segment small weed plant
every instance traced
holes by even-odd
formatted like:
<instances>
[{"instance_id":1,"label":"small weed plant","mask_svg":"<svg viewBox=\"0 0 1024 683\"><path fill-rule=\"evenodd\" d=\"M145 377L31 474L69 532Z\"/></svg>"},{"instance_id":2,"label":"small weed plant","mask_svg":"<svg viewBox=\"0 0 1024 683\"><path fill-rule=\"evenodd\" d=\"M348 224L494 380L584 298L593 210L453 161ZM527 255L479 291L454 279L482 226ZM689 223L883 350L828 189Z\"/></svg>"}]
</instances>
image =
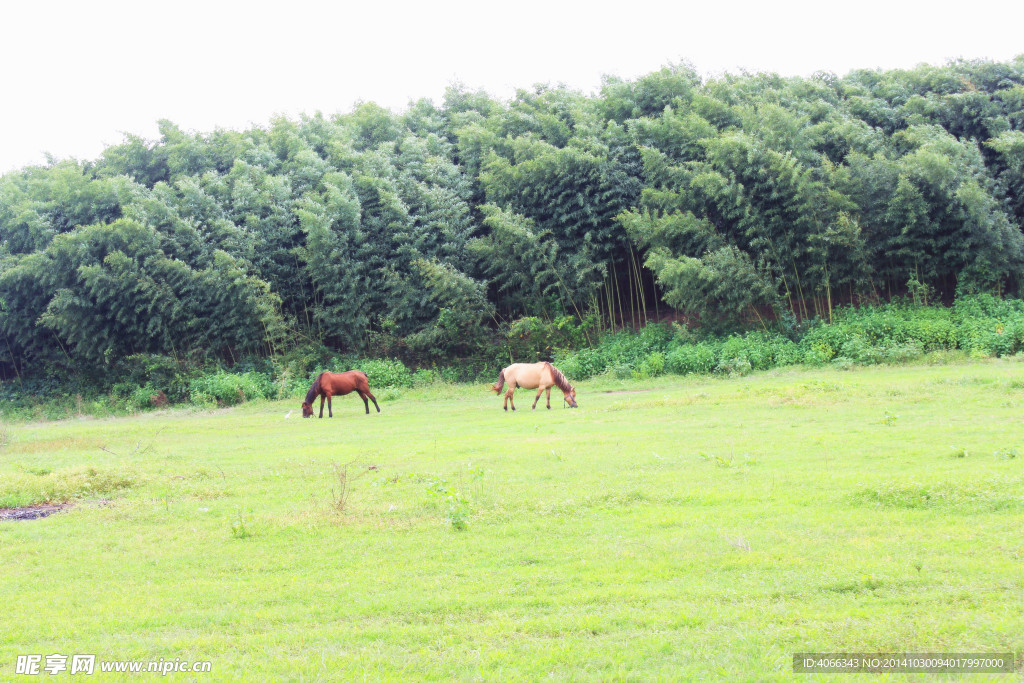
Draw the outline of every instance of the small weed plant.
<instances>
[{"instance_id":1,"label":"small weed plant","mask_svg":"<svg viewBox=\"0 0 1024 683\"><path fill-rule=\"evenodd\" d=\"M466 531L468 527L468 520L471 512L469 499L446 480L438 478L428 481L426 491L434 498L439 500L446 509L445 519L454 531Z\"/></svg>"}]
</instances>

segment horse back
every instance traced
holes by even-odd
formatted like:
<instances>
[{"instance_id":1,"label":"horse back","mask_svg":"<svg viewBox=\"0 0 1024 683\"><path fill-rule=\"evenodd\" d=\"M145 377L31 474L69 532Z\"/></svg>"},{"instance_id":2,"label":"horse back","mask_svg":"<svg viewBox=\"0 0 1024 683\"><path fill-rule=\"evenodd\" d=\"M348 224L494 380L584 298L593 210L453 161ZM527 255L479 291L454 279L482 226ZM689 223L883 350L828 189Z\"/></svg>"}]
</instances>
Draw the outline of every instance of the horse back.
<instances>
[{"instance_id":1,"label":"horse back","mask_svg":"<svg viewBox=\"0 0 1024 683\"><path fill-rule=\"evenodd\" d=\"M515 386L529 389L536 388L540 385L542 372L544 368L544 363L516 363L509 366L505 369L505 379Z\"/></svg>"},{"instance_id":2,"label":"horse back","mask_svg":"<svg viewBox=\"0 0 1024 683\"><path fill-rule=\"evenodd\" d=\"M368 382L366 374L360 371L354 370L338 373L324 373L320 381L323 388L327 389L334 395L342 395L347 394L355 390L362 391L368 391Z\"/></svg>"}]
</instances>

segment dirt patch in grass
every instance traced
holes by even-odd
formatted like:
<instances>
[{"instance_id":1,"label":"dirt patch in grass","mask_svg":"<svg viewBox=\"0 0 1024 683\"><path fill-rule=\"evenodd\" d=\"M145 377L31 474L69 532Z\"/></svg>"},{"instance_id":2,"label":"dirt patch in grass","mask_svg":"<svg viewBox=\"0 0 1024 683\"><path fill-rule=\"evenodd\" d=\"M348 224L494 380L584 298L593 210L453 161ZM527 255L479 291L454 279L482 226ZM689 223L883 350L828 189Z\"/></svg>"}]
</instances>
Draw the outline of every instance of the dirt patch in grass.
<instances>
[{"instance_id":1,"label":"dirt patch in grass","mask_svg":"<svg viewBox=\"0 0 1024 683\"><path fill-rule=\"evenodd\" d=\"M56 439L20 440L11 445L11 452L28 454L60 452L72 450L90 451L102 447L104 443L103 439L86 437L65 437Z\"/></svg>"},{"instance_id":2,"label":"dirt patch in grass","mask_svg":"<svg viewBox=\"0 0 1024 683\"><path fill-rule=\"evenodd\" d=\"M600 392L607 395L634 394L649 393L655 391L654 389L649 389L645 390L630 390L610 391Z\"/></svg>"},{"instance_id":3,"label":"dirt patch in grass","mask_svg":"<svg viewBox=\"0 0 1024 683\"><path fill-rule=\"evenodd\" d=\"M0 508L0 521L19 521L39 519L61 511L71 506L71 503L62 503L58 504L43 504L12 508Z\"/></svg>"},{"instance_id":4,"label":"dirt patch in grass","mask_svg":"<svg viewBox=\"0 0 1024 683\"><path fill-rule=\"evenodd\" d=\"M52 505L99 497L104 497L131 488L138 483L138 475L128 467L106 468L85 466L58 470L54 472L43 469L28 471L0 472L0 509L11 509L41 505Z\"/></svg>"}]
</instances>

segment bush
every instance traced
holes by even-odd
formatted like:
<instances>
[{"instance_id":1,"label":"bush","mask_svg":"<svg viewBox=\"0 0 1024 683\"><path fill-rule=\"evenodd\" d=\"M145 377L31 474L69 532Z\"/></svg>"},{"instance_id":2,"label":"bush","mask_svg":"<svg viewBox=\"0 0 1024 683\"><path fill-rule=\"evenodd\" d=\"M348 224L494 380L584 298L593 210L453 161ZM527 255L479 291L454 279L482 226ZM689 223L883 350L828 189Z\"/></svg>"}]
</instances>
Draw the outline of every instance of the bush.
<instances>
[{"instance_id":1,"label":"bush","mask_svg":"<svg viewBox=\"0 0 1024 683\"><path fill-rule=\"evenodd\" d=\"M656 376L665 372L668 352L678 333L667 325L651 323L638 333L623 331L608 333L602 336L595 348L582 348L575 352L561 350L556 355L555 363L566 375L574 380L583 380L608 371L621 379L631 377L635 374L643 376Z\"/></svg>"},{"instance_id":2,"label":"bush","mask_svg":"<svg viewBox=\"0 0 1024 683\"><path fill-rule=\"evenodd\" d=\"M831 363L832 367L841 370L848 370L852 368L855 364L853 360L844 356L839 356L832 360Z\"/></svg>"},{"instance_id":3,"label":"bush","mask_svg":"<svg viewBox=\"0 0 1024 683\"><path fill-rule=\"evenodd\" d=\"M577 349L587 346L590 333L597 325L597 316L589 315L580 319L575 316L565 315L548 322L536 317L525 317L512 322L506 333L506 345L511 356L522 362L533 362L554 357L554 349Z\"/></svg>"},{"instance_id":4,"label":"bush","mask_svg":"<svg viewBox=\"0 0 1024 683\"><path fill-rule=\"evenodd\" d=\"M275 397L280 399L287 398L294 398L303 397L313 382L305 374L301 375L295 374L291 367L286 367L278 372L275 384Z\"/></svg>"},{"instance_id":5,"label":"bush","mask_svg":"<svg viewBox=\"0 0 1024 683\"><path fill-rule=\"evenodd\" d=\"M638 376L643 378L660 376L665 373L666 360L665 355L660 352L653 352L642 362L640 368L635 372Z\"/></svg>"},{"instance_id":6,"label":"bush","mask_svg":"<svg viewBox=\"0 0 1024 683\"><path fill-rule=\"evenodd\" d=\"M190 390L190 381L196 374L196 369L171 357L152 354L136 354L123 358L115 364L113 375L117 377L119 381L113 392L123 398L127 398L130 407L143 407L149 398L140 401L133 395L138 387L151 387L153 394L162 392L168 401L177 402L188 400Z\"/></svg>"},{"instance_id":7,"label":"bush","mask_svg":"<svg viewBox=\"0 0 1024 683\"><path fill-rule=\"evenodd\" d=\"M750 373L753 369L751 364L747 358L743 357L727 358L723 357L719 362L715 369L716 373L729 375L731 377L744 376Z\"/></svg>"},{"instance_id":8,"label":"bush","mask_svg":"<svg viewBox=\"0 0 1024 683\"><path fill-rule=\"evenodd\" d=\"M606 358L600 349L584 348L577 352L565 355L558 354L555 363L564 374L572 381L581 381L605 372L608 367Z\"/></svg>"},{"instance_id":9,"label":"bush","mask_svg":"<svg viewBox=\"0 0 1024 683\"><path fill-rule=\"evenodd\" d=\"M146 386L136 388L126 400L126 406L133 411L138 411L166 406L169 402L165 393L149 384L144 385Z\"/></svg>"},{"instance_id":10,"label":"bush","mask_svg":"<svg viewBox=\"0 0 1024 683\"><path fill-rule=\"evenodd\" d=\"M780 367L799 364L801 362L803 355L799 345L785 337L780 337L777 341L775 349L776 357L776 365Z\"/></svg>"},{"instance_id":11,"label":"bush","mask_svg":"<svg viewBox=\"0 0 1024 683\"><path fill-rule=\"evenodd\" d=\"M612 368L613 375L618 379L629 379L633 377L634 372L630 366L626 365L617 365Z\"/></svg>"},{"instance_id":12,"label":"bush","mask_svg":"<svg viewBox=\"0 0 1024 683\"><path fill-rule=\"evenodd\" d=\"M886 362L895 364L904 363L920 358L923 354L922 346L917 341L911 341L906 343L893 345L885 349L884 356Z\"/></svg>"},{"instance_id":13,"label":"bush","mask_svg":"<svg viewBox=\"0 0 1024 683\"><path fill-rule=\"evenodd\" d=\"M718 356L717 349L710 344L702 342L695 345L678 346L668 353L666 359L666 369L675 374L710 374L718 366Z\"/></svg>"},{"instance_id":14,"label":"bush","mask_svg":"<svg viewBox=\"0 0 1024 683\"><path fill-rule=\"evenodd\" d=\"M433 384L441 381L441 377L437 371L430 369L422 368L417 370L412 374L411 381L413 387L421 387Z\"/></svg>"},{"instance_id":15,"label":"bush","mask_svg":"<svg viewBox=\"0 0 1024 683\"><path fill-rule=\"evenodd\" d=\"M359 369L367 375L371 390L389 388L409 388L413 386L413 377L411 371L398 359L375 359L373 360L365 360L354 364L353 369Z\"/></svg>"},{"instance_id":16,"label":"bush","mask_svg":"<svg viewBox=\"0 0 1024 683\"><path fill-rule=\"evenodd\" d=\"M213 403L222 406L235 405L246 401L272 397L276 395L275 387L269 376L258 372L231 373L223 371L218 371L212 374L203 375L192 380L190 384L190 399L195 405L208 406Z\"/></svg>"},{"instance_id":17,"label":"bush","mask_svg":"<svg viewBox=\"0 0 1024 683\"><path fill-rule=\"evenodd\" d=\"M457 383L463 379L459 369L454 367L443 367L436 369L440 380L447 383ZM496 377L496 371L494 374Z\"/></svg>"}]
</instances>

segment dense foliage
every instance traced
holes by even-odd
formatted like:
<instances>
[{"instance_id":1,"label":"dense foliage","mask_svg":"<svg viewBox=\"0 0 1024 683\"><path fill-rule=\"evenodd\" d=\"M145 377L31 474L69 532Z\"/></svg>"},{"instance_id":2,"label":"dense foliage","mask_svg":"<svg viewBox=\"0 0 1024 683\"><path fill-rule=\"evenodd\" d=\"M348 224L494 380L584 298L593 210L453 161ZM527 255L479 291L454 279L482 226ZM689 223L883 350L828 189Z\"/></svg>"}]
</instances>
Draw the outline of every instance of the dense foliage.
<instances>
[{"instance_id":1,"label":"dense foliage","mask_svg":"<svg viewBox=\"0 0 1024 683\"><path fill-rule=\"evenodd\" d=\"M130 137L92 162L63 161L6 174L0 186L0 376L28 376L41 369L106 374L129 358L171 357L178 363L272 358L303 345L323 344L346 353L398 357L415 365L476 356L496 328L503 329L512 356L518 340L545 338L543 346L519 350L538 356L591 341L596 329L644 322L647 311L673 309L722 332L761 318L830 319L840 303L880 301L905 293L923 302L979 292L1018 293L1024 271L1024 56L1007 63L960 62L892 72L862 71L803 79L761 74L704 79L687 66L670 66L633 82L609 78L595 96L550 86L521 91L510 103L453 87L440 104L420 100L399 114L365 103L349 114L273 120L267 127L197 134L163 121L156 142ZM200 398L262 391L256 381L226 389L213 383L174 389ZM858 358L853 340L823 341L832 357ZM665 351L664 369L704 363Z\"/></svg>"},{"instance_id":2,"label":"dense foliage","mask_svg":"<svg viewBox=\"0 0 1024 683\"><path fill-rule=\"evenodd\" d=\"M605 335L595 346L561 353L557 359L561 369L573 378L582 379L610 372L620 377L652 377L664 374L705 374L744 375L752 371L794 365L815 366L830 365L843 369L858 365L895 364L921 359L929 354L957 351L979 358L1010 356L1024 352L1024 301L1017 299L999 299L989 295L976 295L958 300L952 307L918 305L904 300L878 306L836 309L832 324L817 321L771 331L760 330L699 338L680 326L648 325L638 334L620 332Z\"/></svg>"},{"instance_id":3,"label":"dense foliage","mask_svg":"<svg viewBox=\"0 0 1024 683\"><path fill-rule=\"evenodd\" d=\"M575 382L602 375L623 379L651 378L666 374L742 376L751 372L795 365L847 369L857 366L914 362L949 362L964 358L1024 357L1024 300L981 294L958 299L953 306L917 304L909 300L857 307L838 306L830 324L818 319L798 323L792 318L769 330L754 330L726 335L698 334L680 324L651 323L636 332L627 330L595 332L592 317L581 321L568 315L550 322L528 317L513 324L506 351L518 359L554 356L555 363ZM496 358L487 363L411 368L398 359L368 359L336 354L322 346L307 346L274 357L241 361L228 370L179 363L167 356L140 353L119 361L104 382L36 377L0 385L0 418L62 417L86 414L102 416L153 409L174 403L207 408L227 406L254 399L293 399L296 406L319 373L327 369L358 368L367 373L377 398L387 402L407 390L464 380L492 384L505 361Z\"/></svg>"}]
</instances>

